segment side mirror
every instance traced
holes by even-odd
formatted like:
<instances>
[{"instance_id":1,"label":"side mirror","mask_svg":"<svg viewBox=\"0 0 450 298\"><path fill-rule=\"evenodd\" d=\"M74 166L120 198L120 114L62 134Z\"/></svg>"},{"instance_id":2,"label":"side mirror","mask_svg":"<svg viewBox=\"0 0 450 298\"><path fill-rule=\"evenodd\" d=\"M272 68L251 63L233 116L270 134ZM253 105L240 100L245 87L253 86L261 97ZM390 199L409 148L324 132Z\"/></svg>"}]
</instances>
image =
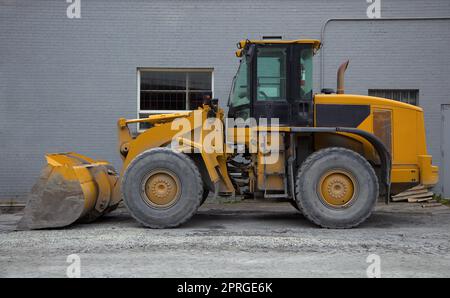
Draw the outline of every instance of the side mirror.
<instances>
[{"instance_id":1,"label":"side mirror","mask_svg":"<svg viewBox=\"0 0 450 298\"><path fill-rule=\"evenodd\" d=\"M211 105L217 107L218 107L219 98L218 100L218 98L215 98L211 99Z\"/></svg>"},{"instance_id":2,"label":"side mirror","mask_svg":"<svg viewBox=\"0 0 450 298\"><path fill-rule=\"evenodd\" d=\"M211 96L210 95L206 95L203 97L203 101L202 104L204 105L208 105L213 109L217 109L218 105L219 98L211 98Z\"/></svg>"},{"instance_id":3,"label":"side mirror","mask_svg":"<svg viewBox=\"0 0 450 298\"><path fill-rule=\"evenodd\" d=\"M210 100L210 105L211 109L208 113L207 117L209 118L213 118L217 116L216 115L218 111L218 104L219 100L218 98L214 98Z\"/></svg>"}]
</instances>

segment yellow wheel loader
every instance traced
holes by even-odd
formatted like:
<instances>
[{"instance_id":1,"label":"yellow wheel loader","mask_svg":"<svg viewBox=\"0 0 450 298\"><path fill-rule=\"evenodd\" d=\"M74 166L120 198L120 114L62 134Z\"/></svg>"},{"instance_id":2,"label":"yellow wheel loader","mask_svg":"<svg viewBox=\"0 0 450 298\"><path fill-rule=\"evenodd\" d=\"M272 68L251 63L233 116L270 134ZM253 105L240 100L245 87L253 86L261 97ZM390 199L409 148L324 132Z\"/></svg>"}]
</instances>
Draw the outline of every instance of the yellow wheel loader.
<instances>
[{"instance_id":1,"label":"yellow wheel loader","mask_svg":"<svg viewBox=\"0 0 450 298\"><path fill-rule=\"evenodd\" d=\"M245 195L288 201L313 223L326 228L353 228L369 217L379 197L383 197L387 203L391 195L418 184L435 185L438 180L438 168L432 165L432 157L427 153L423 112L421 108L392 100L360 95L348 95L344 93L344 74L349 62L344 63L338 70L337 90L325 89L319 94L313 94L313 57L320 48L319 40L241 40L235 55L240 58L240 64L230 91L227 115L218 105L218 100L206 98L202 106L196 110L179 113L153 115L143 119L118 119L118 151L123 161L123 167L119 175L107 162L96 161L75 153L47 154L48 164L31 193L20 227L26 229L61 227L80 221L91 221L114 209L122 199L133 217L147 227L156 228L177 227L191 218L209 194L225 196ZM131 132L130 125L144 122L148 128L137 134Z\"/></svg>"}]
</instances>

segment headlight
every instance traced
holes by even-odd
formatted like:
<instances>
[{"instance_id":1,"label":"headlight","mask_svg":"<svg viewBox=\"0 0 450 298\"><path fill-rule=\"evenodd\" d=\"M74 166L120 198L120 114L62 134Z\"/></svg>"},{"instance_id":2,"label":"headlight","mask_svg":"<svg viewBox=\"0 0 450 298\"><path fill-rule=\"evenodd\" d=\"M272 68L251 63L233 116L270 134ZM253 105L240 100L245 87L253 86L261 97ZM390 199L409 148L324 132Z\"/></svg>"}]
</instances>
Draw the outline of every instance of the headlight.
<instances>
[{"instance_id":1,"label":"headlight","mask_svg":"<svg viewBox=\"0 0 450 298\"><path fill-rule=\"evenodd\" d=\"M236 46L237 46L238 49L244 49L247 43L247 42L246 40L242 40L238 42Z\"/></svg>"}]
</instances>

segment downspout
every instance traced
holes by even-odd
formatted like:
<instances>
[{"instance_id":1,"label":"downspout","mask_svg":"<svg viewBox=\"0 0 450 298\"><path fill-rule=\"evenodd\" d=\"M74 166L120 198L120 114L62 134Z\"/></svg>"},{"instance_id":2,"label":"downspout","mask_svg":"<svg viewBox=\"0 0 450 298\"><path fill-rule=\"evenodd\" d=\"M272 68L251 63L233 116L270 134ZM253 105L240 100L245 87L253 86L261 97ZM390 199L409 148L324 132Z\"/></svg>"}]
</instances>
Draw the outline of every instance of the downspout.
<instances>
[{"instance_id":1,"label":"downspout","mask_svg":"<svg viewBox=\"0 0 450 298\"><path fill-rule=\"evenodd\" d=\"M371 22L394 21L428 21L426 20L435 21L441 21L450 20L450 17L401 17L397 18L382 18L378 19L360 18L333 18L326 20L321 29L321 35L320 39L322 44L320 55L320 90L324 89L324 75L325 53L325 44L326 46L325 38L326 28L329 23L334 22Z\"/></svg>"}]
</instances>

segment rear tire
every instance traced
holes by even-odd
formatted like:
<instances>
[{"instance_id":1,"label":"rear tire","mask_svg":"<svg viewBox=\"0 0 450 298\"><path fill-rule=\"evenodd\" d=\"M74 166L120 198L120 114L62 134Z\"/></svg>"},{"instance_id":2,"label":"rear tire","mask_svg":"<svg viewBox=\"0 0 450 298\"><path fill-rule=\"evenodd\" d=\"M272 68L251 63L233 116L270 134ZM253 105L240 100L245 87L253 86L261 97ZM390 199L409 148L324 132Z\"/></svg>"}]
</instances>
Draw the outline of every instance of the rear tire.
<instances>
[{"instance_id":1,"label":"rear tire","mask_svg":"<svg viewBox=\"0 0 450 298\"><path fill-rule=\"evenodd\" d=\"M296 201L301 213L312 222L322 227L329 228L350 228L358 226L370 216L377 202L379 191L378 179L373 168L364 157L353 151L343 148L333 147L320 150L310 155L303 163L297 174L296 189Z\"/></svg>"},{"instance_id":2,"label":"rear tire","mask_svg":"<svg viewBox=\"0 0 450 298\"><path fill-rule=\"evenodd\" d=\"M300 211L300 210L296 202L297 201L291 200L289 200L289 202L292 206L293 207L298 211Z\"/></svg>"},{"instance_id":3,"label":"rear tire","mask_svg":"<svg viewBox=\"0 0 450 298\"><path fill-rule=\"evenodd\" d=\"M124 202L129 211L134 218L145 226L152 228L171 228L179 226L189 220L196 212L202 200L203 189L203 183L197 167L193 161L186 155L172 150L168 148L155 148L144 152L139 155L130 163L123 176L121 188Z\"/></svg>"}]
</instances>

